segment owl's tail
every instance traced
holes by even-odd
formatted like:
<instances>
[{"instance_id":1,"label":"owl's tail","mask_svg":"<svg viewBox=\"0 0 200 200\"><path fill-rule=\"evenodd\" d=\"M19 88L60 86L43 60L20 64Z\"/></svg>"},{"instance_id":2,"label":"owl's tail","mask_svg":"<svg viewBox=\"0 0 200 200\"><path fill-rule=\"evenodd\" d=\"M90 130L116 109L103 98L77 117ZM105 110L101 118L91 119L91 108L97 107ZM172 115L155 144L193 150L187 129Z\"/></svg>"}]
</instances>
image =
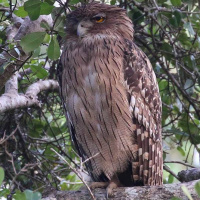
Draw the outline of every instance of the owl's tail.
<instances>
[{"instance_id":1,"label":"owl's tail","mask_svg":"<svg viewBox=\"0 0 200 200\"><path fill-rule=\"evenodd\" d=\"M138 124L136 125L137 129L135 131L136 137L137 135L138 153L138 159L137 161L132 163L132 169L134 182L142 182L142 185L162 185L163 180L162 177L163 168L162 149L162 144L160 140L154 141L150 136L150 132L145 130L144 126Z\"/></svg>"}]
</instances>

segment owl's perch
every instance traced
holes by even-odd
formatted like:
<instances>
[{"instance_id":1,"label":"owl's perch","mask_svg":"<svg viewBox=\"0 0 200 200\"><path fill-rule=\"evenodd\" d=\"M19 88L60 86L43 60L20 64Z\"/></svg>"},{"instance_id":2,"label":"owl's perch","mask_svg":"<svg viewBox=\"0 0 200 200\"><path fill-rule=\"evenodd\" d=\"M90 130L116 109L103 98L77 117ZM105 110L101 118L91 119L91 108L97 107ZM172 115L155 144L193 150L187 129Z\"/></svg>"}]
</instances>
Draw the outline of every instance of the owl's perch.
<instances>
[{"instance_id":1,"label":"owl's perch","mask_svg":"<svg viewBox=\"0 0 200 200\"><path fill-rule=\"evenodd\" d=\"M178 197L182 200L188 200L188 197L186 196L181 188L181 186L185 185L189 191L193 199L194 200L198 200L200 199L196 193L194 187L194 186L198 181L197 179L196 181L192 181L187 183L182 183L166 184L162 186L155 186L133 187L119 188L115 190L114 191L114 196L113 200L134 200L132 199L141 200L168 200L174 197ZM80 190L78 191L55 191L53 192L45 198L42 199L44 200L76 200L89 200L92 198L87 190ZM105 194L105 190L103 189L97 189L93 191L94 195L96 198L96 200L106 200Z\"/></svg>"},{"instance_id":2,"label":"owl's perch","mask_svg":"<svg viewBox=\"0 0 200 200\"><path fill-rule=\"evenodd\" d=\"M200 177L200 169L198 168L194 168L192 169L180 171L177 176L181 179L182 177L182 181L185 181L185 183L166 184L162 186L155 186L133 187L120 187L114 190L114 197L110 199L119 200L130 200L134 199L139 200L168 200L174 197L178 197L182 200L188 200L188 198L181 188L182 186L186 186L193 199L194 200L198 200L200 199L197 194L195 190L195 184L199 181ZM91 195L88 190L84 189L76 191L55 191L57 190L50 188L49 190L47 187L46 191L45 198L42 199L45 200L91 200ZM97 190L93 190L93 194L96 200L106 200L106 193L105 189L95 189Z\"/></svg>"}]
</instances>

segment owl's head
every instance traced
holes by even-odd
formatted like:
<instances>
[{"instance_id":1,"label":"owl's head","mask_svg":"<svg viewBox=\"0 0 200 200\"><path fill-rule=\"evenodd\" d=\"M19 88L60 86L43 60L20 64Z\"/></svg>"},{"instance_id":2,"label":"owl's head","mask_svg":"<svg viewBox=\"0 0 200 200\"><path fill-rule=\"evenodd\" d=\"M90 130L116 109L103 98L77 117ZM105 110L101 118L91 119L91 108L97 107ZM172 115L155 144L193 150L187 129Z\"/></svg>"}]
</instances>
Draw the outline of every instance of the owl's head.
<instances>
[{"instance_id":1,"label":"owl's head","mask_svg":"<svg viewBox=\"0 0 200 200\"><path fill-rule=\"evenodd\" d=\"M121 8L101 3L100 3L95 2L84 5L83 5L74 11L71 12L67 17L66 32L67 30L67 37L76 39L79 38L89 37L94 36L98 36L100 35L106 37L115 35L119 37L121 37L132 40L133 38L133 25L131 21L128 17L125 10Z\"/></svg>"}]
</instances>

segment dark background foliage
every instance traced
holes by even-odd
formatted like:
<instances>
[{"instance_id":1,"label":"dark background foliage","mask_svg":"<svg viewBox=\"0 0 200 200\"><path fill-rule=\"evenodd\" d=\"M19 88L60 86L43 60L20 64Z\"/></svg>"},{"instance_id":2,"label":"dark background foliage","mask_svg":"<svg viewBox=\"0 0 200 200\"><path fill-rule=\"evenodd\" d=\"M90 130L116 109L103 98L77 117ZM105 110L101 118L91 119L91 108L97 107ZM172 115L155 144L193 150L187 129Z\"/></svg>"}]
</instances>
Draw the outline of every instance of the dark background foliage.
<instances>
[{"instance_id":1,"label":"dark background foliage","mask_svg":"<svg viewBox=\"0 0 200 200\"><path fill-rule=\"evenodd\" d=\"M199 166L200 140L200 22L200 9L199 0L136 0L124 1L110 0L109 4L118 5L126 9L129 16L132 20L135 28L135 42L148 56L153 66L158 81L163 104L163 114L162 118L164 162L169 172L164 171L164 183L171 183L178 180L171 174L190 167ZM50 149L52 148L61 155L75 168L79 169L81 161L73 150L66 124L64 113L58 91L43 91L38 96L39 104L34 106L11 109L0 113L0 167L0 176L5 175L0 192L0 196L7 196L11 199L12 195L15 199L26 199L28 195L33 194L40 198L40 194L48 187L53 187L60 190L68 190L80 188L80 181L75 174L71 172L68 165L56 154ZM29 86L41 79L45 80L52 79L56 80L56 69L60 52L59 42L64 35L64 26L66 13L74 9L79 0L73 0L69 2L58 0L31 0L25 1L21 0L0 0L0 79L3 80L10 64L17 66L18 92L23 94ZM23 20L29 17L32 21L37 20L40 15L49 15L53 16L53 25L49 26L47 22L41 22L40 26L44 28L44 32L29 33L19 41L9 38L9 32L16 24L14 18ZM19 66L19 59L23 58L23 55L28 55ZM6 91L2 84L1 96ZM5 58L5 53L10 56Z\"/></svg>"}]
</instances>

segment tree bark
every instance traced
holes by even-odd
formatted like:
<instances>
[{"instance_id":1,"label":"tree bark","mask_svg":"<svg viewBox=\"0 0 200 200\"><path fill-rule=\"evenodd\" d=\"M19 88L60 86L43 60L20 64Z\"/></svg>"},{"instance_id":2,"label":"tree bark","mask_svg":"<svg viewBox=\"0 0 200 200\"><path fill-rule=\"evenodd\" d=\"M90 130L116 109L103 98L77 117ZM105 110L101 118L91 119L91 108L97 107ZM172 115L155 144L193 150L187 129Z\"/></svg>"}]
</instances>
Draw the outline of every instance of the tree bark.
<instances>
[{"instance_id":1,"label":"tree bark","mask_svg":"<svg viewBox=\"0 0 200 200\"><path fill-rule=\"evenodd\" d=\"M200 179L200 168L192 168L194 169L184 170L180 171L178 174L179 180L182 182L189 182L193 180L197 180Z\"/></svg>"},{"instance_id":2,"label":"tree bark","mask_svg":"<svg viewBox=\"0 0 200 200\"><path fill-rule=\"evenodd\" d=\"M200 198L195 191L194 187L198 180L189 182L185 183L182 183L166 184L162 186L157 186L129 187L121 187L114 190L114 197L109 199L118 200L169 200L174 197L178 197L182 200L188 200L188 198L181 188L184 184L186 186L191 195L193 199L194 200L199 200ZM48 197L43 198L43 200L90 200L92 199L88 191L86 190L80 190L78 191L52 191L49 195L48 193ZM93 191L94 197L95 195L96 200L106 200L106 193L105 189L96 189Z\"/></svg>"},{"instance_id":3,"label":"tree bark","mask_svg":"<svg viewBox=\"0 0 200 200\"><path fill-rule=\"evenodd\" d=\"M5 92L1 97L0 95L0 113L6 112L6 111L15 109L20 108L29 107L35 105L40 105L40 103L38 99L38 94L43 91L52 90L57 90L58 92L58 82L54 80L43 80L45 81L39 80L38 82L34 83L28 87L26 93L24 94L20 93L19 95L18 90L17 81L17 75L13 75L7 83L6 82L5 89L6 87Z\"/></svg>"}]
</instances>

